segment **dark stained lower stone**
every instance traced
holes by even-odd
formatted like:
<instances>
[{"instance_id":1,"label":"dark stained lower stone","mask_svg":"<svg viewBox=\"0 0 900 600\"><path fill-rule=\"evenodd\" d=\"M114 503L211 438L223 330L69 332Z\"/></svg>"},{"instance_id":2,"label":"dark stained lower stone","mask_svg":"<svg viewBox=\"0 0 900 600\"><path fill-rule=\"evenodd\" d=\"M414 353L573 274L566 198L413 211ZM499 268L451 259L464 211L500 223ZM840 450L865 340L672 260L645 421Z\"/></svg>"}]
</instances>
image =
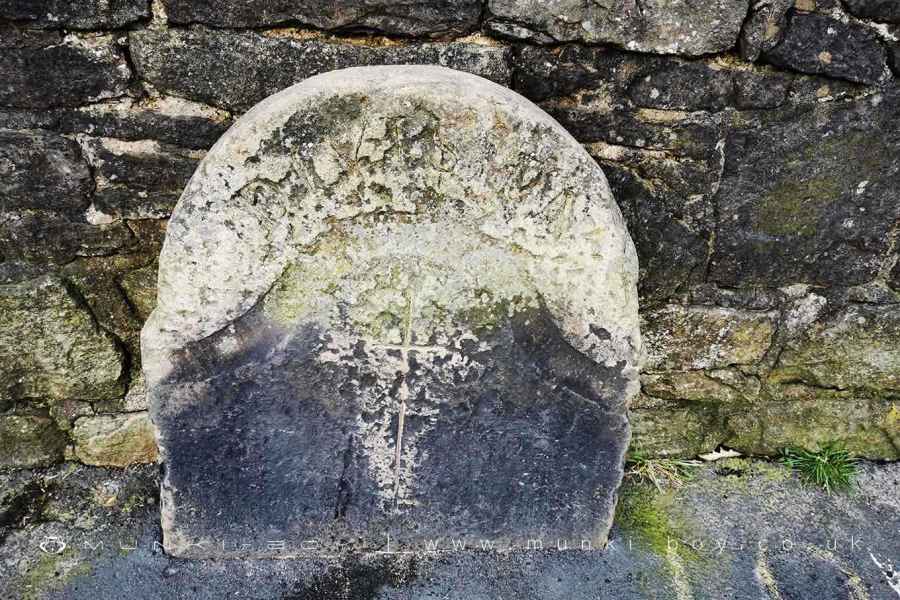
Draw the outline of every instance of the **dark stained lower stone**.
<instances>
[{"instance_id":1,"label":"dark stained lower stone","mask_svg":"<svg viewBox=\"0 0 900 600\"><path fill-rule=\"evenodd\" d=\"M877 82L883 75L885 63L885 52L873 31L866 26L854 23L846 23L818 14L797 13L790 16L787 29L781 42L773 48L762 53L763 57L774 64L806 73L819 74L870 84Z\"/></svg>"},{"instance_id":2,"label":"dark stained lower stone","mask_svg":"<svg viewBox=\"0 0 900 600\"><path fill-rule=\"evenodd\" d=\"M477 0L404 0L392 2L381 0L316 0L299 3L282 0L254 0L249 2L238 0L164 0L169 21L178 24L198 23L220 27L259 27L290 23L299 23L329 30L371 30L384 33L413 36L463 33L476 28L481 12L481 2Z\"/></svg>"},{"instance_id":3,"label":"dark stained lower stone","mask_svg":"<svg viewBox=\"0 0 900 600\"><path fill-rule=\"evenodd\" d=\"M484 368L443 384L417 365L416 350L412 351L409 387L429 390L427 400L413 399L406 415L404 437L416 440L419 457L404 484L410 492L397 504L383 501L357 424L385 417L368 412L362 403L368 379L364 364L379 357L363 344L354 351L357 362L326 368L315 359L327 344L328 333L309 328L286 330L255 310L221 333L189 346L180 357L179 369L153 393L166 399L155 414L169 463L194 466L171 471L166 484L179 503L179 534L185 542L203 543L196 550L223 556L267 553L268 540L290 540L285 555L321 553L348 543L362 549L375 549L390 541L402 543L445 537L506 541L542 538L589 536L596 519L615 504L611 490L620 476L619 466L609 458L624 451L628 427L623 415L608 407L611 399L622 393L623 382L570 347L546 314L519 315L482 340L496 350L464 349L464 358ZM225 359L220 348L230 335L240 340L241 350Z\"/></svg>"}]
</instances>

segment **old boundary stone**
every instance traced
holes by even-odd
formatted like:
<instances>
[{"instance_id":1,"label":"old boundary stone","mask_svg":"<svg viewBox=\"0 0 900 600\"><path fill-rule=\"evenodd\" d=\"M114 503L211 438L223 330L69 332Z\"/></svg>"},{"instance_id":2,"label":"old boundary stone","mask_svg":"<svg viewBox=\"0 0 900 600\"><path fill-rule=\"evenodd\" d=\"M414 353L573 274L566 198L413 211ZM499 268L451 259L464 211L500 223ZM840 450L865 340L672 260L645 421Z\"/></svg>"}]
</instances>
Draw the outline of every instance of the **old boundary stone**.
<instances>
[{"instance_id":1,"label":"old boundary stone","mask_svg":"<svg viewBox=\"0 0 900 600\"><path fill-rule=\"evenodd\" d=\"M173 213L160 261L158 303L142 333L143 368L166 471L162 489L164 542L168 552L183 557L282 557L348 550L424 549L431 540L491 541L500 549L526 546L606 542L629 435L625 406L637 391L638 323L635 250L601 169L560 125L524 98L485 79L439 67L356 67L313 77L259 103L224 135L201 163Z\"/></svg>"}]
</instances>

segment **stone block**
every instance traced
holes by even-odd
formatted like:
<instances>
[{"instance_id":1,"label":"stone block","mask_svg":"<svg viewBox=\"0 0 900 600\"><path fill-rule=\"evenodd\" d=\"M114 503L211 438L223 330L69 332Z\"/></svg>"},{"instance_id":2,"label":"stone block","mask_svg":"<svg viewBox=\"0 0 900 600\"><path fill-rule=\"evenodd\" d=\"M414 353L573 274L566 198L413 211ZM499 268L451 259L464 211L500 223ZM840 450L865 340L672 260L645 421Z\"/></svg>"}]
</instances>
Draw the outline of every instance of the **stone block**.
<instances>
[{"instance_id":1,"label":"stone block","mask_svg":"<svg viewBox=\"0 0 900 600\"><path fill-rule=\"evenodd\" d=\"M27 468L46 466L62 460L66 443L66 436L57 427L53 420L45 417L28 416L0 415L0 467Z\"/></svg>"},{"instance_id":2,"label":"stone block","mask_svg":"<svg viewBox=\"0 0 900 600\"><path fill-rule=\"evenodd\" d=\"M900 134L895 125L900 115L900 92L889 89L855 100L819 103L809 107L792 106L752 113L726 130L724 146L725 163L717 195L718 225L708 279L726 287L745 287L755 284L773 287L801 283L829 286L852 286L874 280L889 249L891 225L900 217L900 191L894 183L900 170Z\"/></svg>"},{"instance_id":3,"label":"stone block","mask_svg":"<svg viewBox=\"0 0 900 600\"><path fill-rule=\"evenodd\" d=\"M649 371L680 371L704 369L724 368L736 365L752 365L759 362L770 348L775 328L775 314L771 312L744 311L735 309L703 306L686 306L671 304L644 314L644 329L648 356L645 368Z\"/></svg>"},{"instance_id":4,"label":"stone block","mask_svg":"<svg viewBox=\"0 0 900 600\"><path fill-rule=\"evenodd\" d=\"M725 51L735 46L743 22L748 13L748 2L744 0L712 0L701 5L684 0L647 0L638 3L621 0L605 3L586 3L579 0L558 0L554 2L539 0L488 0L487 5L488 20L487 27L504 35L541 43L575 41L610 44L634 51L664 54L699 55Z\"/></svg>"},{"instance_id":5,"label":"stone block","mask_svg":"<svg viewBox=\"0 0 900 600\"><path fill-rule=\"evenodd\" d=\"M14 131L0 129L0 213L25 208L51 210L61 213L82 214L89 203L88 197L93 187L90 171L76 143L53 133L36 130L30 131Z\"/></svg>"},{"instance_id":6,"label":"stone block","mask_svg":"<svg viewBox=\"0 0 900 600\"><path fill-rule=\"evenodd\" d=\"M164 0L169 22L181 24L199 23L219 27L259 27L299 23L327 30L366 30L395 35L418 36L457 34L476 29L483 5L479 0L308 0L301 3L278 0L257 0L250 2L243 0Z\"/></svg>"},{"instance_id":7,"label":"stone block","mask_svg":"<svg viewBox=\"0 0 900 600\"><path fill-rule=\"evenodd\" d=\"M426 43L415 45L390 45L370 47L313 38L293 38L289 36L265 36L254 33L228 33L200 28L188 30L141 31L130 34L131 53L140 76L158 88L179 96L229 109L244 111L271 94L313 75L341 68L368 65L435 64L473 73L503 84L509 84L511 77L510 48L473 43Z\"/></svg>"},{"instance_id":8,"label":"stone block","mask_svg":"<svg viewBox=\"0 0 900 600\"><path fill-rule=\"evenodd\" d=\"M852 305L829 318L813 324L804 334L787 342L770 377L773 382L801 382L807 385L823 388L867 392L875 397L900 397L900 311L895 303L882 306Z\"/></svg>"},{"instance_id":9,"label":"stone block","mask_svg":"<svg viewBox=\"0 0 900 600\"><path fill-rule=\"evenodd\" d=\"M762 54L764 58L776 65L806 73L818 74L845 79L855 82L870 84L876 83L884 74L886 54L873 30L859 23L846 23L823 15L798 13L789 17L786 30L780 43Z\"/></svg>"},{"instance_id":10,"label":"stone block","mask_svg":"<svg viewBox=\"0 0 900 600\"><path fill-rule=\"evenodd\" d=\"M174 97L160 97L137 102L129 98L61 111L58 127L61 132L133 141L154 140L182 148L207 150L226 131L232 122L228 113L205 105Z\"/></svg>"},{"instance_id":11,"label":"stone block","mask_svg":"<svg viewBox=\"0 0 900 600\"><path fill-rule=\"evenodd\" d=\"M139 463L151 463L157 460L157 449L153 426L146 412L118 415L105 415L81 418L76 421L72 431L72 437L74 445L74 456L77 460L90 465L122 467Z\"/></svg>"},{"instance_id":12,"label":"stone block","mask_svg":"<svg viewBox=\"0 0 900 600\"><path fill-rule=\"evenodd\" d=\"M98 328L91 315L59 279L52 276L45 276L15 284L0 285L0 396L14 398L101 400L119 395L124 391L119 379L122 372L122 357L111 336Z\"/></svg>"},{"instance_id":13,"label":"stone block","mask_svg":"<svg viewBox=\"0 0 900 600\"><path fill-rule=\"evenodd\" d=\"M629 432L625 409L637 390L638 329L636 252L600 168L554 120L514 92L472 75L434 67L359 67L315 77L268 99L238 121L201 164L172 216L160 261L158 303L142 333L143 371L167 471L161 490L166 551L183 557L299 555L302 540L317 539L317 552L380 547L388 540L408 547L434 537L466 537L518 544L533 538L585 540L602 546L610 528ZM288 540L281 551L265 545L268 539Z\"/></svg>"},{"instance_id":14,"label":"stone block","mask_svg":"<svg viewBox=\"0 0 900 600\"><path fill-rule=\"evenodd\" d=\"M150 13L150 0L5 0L0 7L0 20L25 22L29 28L102 29L118 28L148 17Z\"/></svg>"},{"instance_id":15,"label":"stone block","mask_svg":"<svg viewBox=\"0 0 900 600\"><path fill-rule=\"evenodd\" d=\"M112 36L91 34L62 36L56 33L0 29L0 106L37 109L83 104L120 96L125 92L131 73Z\"/></svg>"}]
</instances>

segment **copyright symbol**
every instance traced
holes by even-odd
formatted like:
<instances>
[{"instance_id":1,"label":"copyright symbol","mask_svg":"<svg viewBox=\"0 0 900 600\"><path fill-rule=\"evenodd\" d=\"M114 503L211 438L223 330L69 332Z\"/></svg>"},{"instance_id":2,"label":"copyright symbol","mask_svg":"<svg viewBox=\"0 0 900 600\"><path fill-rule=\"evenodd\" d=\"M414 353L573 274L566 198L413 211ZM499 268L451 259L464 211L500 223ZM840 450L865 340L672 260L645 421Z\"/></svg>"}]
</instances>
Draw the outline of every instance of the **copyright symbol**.
<instances>
[{"instance_id":1,"label":"copyright symbol","mask_svg":"<svg viewBox=\"0 0 900 600\"><path fill-rule=\"evenodd\" d=\"M60 554L66 549L67 545L59 536L46 536L39 545L39 547L45 554Z\"/></svg>"}]
</instances>

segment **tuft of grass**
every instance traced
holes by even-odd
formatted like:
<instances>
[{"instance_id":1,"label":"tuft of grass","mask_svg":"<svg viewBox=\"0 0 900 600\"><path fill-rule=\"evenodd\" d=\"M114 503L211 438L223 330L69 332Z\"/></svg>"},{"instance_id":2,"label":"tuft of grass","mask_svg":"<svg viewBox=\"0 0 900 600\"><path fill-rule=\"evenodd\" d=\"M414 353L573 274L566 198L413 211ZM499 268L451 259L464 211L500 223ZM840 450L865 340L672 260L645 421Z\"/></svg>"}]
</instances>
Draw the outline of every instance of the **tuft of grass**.
<instances>
[{"instance_id":1,"label":"tuft of grass","mask_svg":"<svg viewBox=\"0 0 900 600\"><path fill-rule=\"evenodd\" d=\"M700 461L663 458L649 458L640 453L633 453L628 458L625 475L639 482L652 484L661 493L665 487L678 489L683 486L685 482L692 478L694 469L701 465Z\"/></svg>"},{"instance_id":2,"label":"tuft of grass","mask_svg":"<svg viewBox=\"0 0 900 600\"><path fill-rule=\"evenodd\" d=\"M780 462L798 473L803 481L820 487L830 494L836 491L846 490L850 488L856 474L856 466L857 460L840 442L832 441L821 445L818 451L811 451L806 449L793 447L782 449Z\"/></svg>"}]
</instances>

